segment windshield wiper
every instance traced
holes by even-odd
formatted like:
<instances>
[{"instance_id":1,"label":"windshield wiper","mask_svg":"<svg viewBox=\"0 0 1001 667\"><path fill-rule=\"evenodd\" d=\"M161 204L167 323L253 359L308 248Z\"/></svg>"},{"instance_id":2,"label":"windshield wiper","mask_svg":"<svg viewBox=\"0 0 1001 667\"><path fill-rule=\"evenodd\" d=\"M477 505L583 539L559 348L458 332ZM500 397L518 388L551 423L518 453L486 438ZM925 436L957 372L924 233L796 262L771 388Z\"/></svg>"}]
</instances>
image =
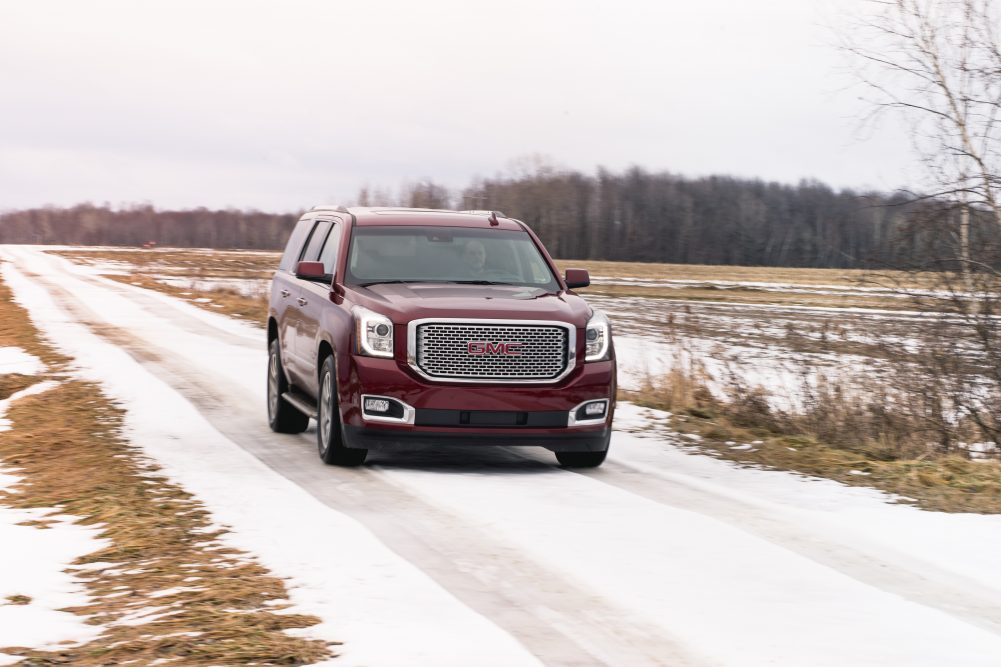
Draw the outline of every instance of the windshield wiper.
<instances>
[{"instance_id":1,"label":"windshield wiper","mask_svg":"<svg viewBox=\"0 0 1001 667\"><path fill-rule=\"evenodd\" d=\"M458 280L456 281L450 281L451 283L458 284L483 285L509 285L514 286L517 284L514 283L498 281L480 280Z\"/></svg>"},{"instance_id":2,"label":"windshield wiper","mask_svg":"<svg viewBox=\"0 0 1001 667\"><path fill-rule=\"evenodd\" d=\"M412 280L403 280L395 279L393 280L380 280L363 283L359 283L359 287L367 287L375 285L390 284L403 284L408 283L419 282Z\"/></svg>"}]
</instances>

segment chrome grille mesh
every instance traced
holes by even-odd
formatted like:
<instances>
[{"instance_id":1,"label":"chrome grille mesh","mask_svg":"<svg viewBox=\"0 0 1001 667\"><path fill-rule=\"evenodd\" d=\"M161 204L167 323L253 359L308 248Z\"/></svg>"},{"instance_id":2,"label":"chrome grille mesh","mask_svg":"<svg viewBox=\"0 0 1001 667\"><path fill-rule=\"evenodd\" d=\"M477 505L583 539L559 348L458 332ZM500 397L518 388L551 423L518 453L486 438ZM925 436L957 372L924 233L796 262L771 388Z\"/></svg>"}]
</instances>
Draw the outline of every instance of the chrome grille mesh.
<instances>
[{"instance_id":1,"label":"chrome grille mesh","mask_svg":"<svg viewBox=\"0 0 1001 667\"><path fill-rule=\"evenodd\" d=\"M435 378L518 380L544 380L560 376L567 367L568 329L554 325L510 325L432 322L418 325L416 363L423 372ZM488 344L495 347L502 343L519 343L516 356L489 351L481 354L470 354L470 342L481 349Z\"/></svg>"}]
</instances>

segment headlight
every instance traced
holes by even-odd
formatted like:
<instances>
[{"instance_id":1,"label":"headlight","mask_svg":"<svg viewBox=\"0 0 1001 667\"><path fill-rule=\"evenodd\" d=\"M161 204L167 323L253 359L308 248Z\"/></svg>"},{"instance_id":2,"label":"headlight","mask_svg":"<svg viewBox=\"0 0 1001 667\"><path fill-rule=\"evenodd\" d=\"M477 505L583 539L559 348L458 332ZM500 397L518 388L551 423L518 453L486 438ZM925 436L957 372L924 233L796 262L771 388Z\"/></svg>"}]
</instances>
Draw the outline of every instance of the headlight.
<instances>
[{"instance_id":1,"label":"headlight","mask_svg":"<svg viewBox=\"0 0 1001 667\"><path fill-rule=\"evenodd\" d=\"M393 324L390 319L385 316L360 306L355 306L352 310L356 323L356 352L367 356L392 358L394 350L393 339Z\"/></svg>"},{"instance_id":2,"label":"headlight","mask_svg":"<svg viewBox=\"0 0 1001 667\"><path fill-rule=\"evenodd\" d=\"M602 311L594 310L592 316L588 322L585 331L586 348L585 357L585 362L604 360L608 358L610 345L610 323Z\"/></svg>"}]
</instances>

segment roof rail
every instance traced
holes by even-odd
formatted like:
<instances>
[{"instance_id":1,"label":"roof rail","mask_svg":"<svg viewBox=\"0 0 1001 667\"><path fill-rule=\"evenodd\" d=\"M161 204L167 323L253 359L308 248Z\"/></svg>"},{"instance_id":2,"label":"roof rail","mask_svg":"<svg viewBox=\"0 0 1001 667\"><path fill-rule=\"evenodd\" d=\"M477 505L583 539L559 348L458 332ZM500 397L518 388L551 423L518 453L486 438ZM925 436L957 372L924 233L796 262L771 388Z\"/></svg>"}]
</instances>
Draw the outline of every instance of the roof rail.
<instances>
[{"instance_id":1,"label":"roof rail","mask_svg":"<svg viewBox=\"0 0 1001 667\"><path fill-rule=\"evenodd\" d=\"M335 205L332 204L328 205L321 205L313 206L309 211L326 210L333 210L337 212L344 213L349 213L348 209L342 205Z\"/></svg>"},{"instance_id":2,"label":"roof rail","mask_svg":"<svg viewBox=\"0 0 1001 667\"><path fill-rule=\"evenodd\" d=\"M457 212L466 214L477 215L494 216L506 218L508 217L503 213L499 211L491 210L463 210Z\"/></svg>"}]
</instances>

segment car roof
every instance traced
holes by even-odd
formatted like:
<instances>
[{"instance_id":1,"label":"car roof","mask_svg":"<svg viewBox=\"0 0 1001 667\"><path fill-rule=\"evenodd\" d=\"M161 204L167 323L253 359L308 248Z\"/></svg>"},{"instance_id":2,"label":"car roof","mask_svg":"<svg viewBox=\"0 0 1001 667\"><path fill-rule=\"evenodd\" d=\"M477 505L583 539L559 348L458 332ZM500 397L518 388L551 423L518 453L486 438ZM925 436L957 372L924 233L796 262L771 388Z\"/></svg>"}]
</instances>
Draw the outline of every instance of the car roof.
<instances>
[{"instance_id":1,"label":"car roof","mask_svg":"<svg viewBox=\"0 0 1001 667\"><path fill-rule=\"evenodd\" d=\"M312 207L311 212L327 211L352 214L358 226L422 226L426 225L456 227L491 228L503 230L524 231L522 224L513 219L505 217L502 213L490 211L456 211L452 210L391 207L346 207L330 205ZM491 225L492 215L497 223Z\"/></svg>"}]
</instances>

